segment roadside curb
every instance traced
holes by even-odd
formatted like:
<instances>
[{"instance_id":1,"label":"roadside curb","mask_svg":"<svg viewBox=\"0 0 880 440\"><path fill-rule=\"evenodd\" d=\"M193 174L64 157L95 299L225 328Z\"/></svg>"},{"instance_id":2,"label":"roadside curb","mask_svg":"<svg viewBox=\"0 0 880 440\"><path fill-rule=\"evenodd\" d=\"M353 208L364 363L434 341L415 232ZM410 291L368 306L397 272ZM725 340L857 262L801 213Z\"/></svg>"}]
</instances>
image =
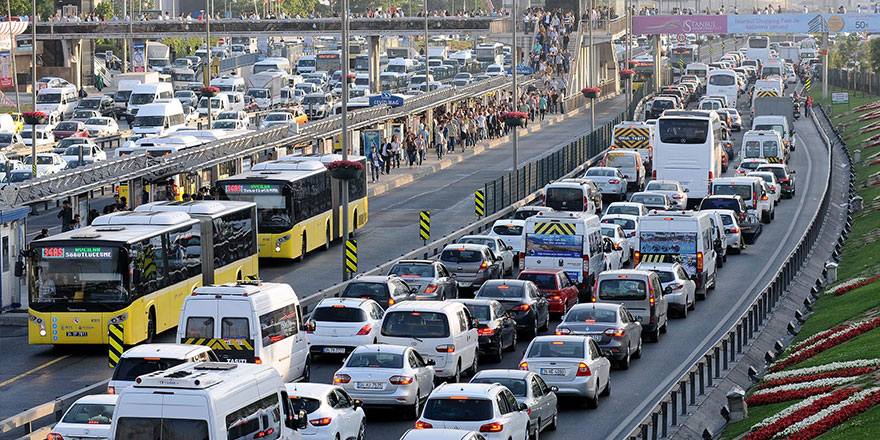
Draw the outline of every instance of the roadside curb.
<instances>
[{"instance_id":1,"label":"roadside curb","mask_svg":"<svg viewBox=\"0 0 880 440\"><path fill-rule=\"evenodd\" d=\"M373 197L383 194L391 190L408 184L418 179L441 170L448 168L458 163L491 149L510 143L509 134L504 137L481 143L474 147L461 153L446 154L443 159L429 166L424 166L419 170L409 174L393 177L387 182L381 181L368 187L368 196ZM552 120L545 119L545 123L535 124L531 127L521 130L519 134L532 134L540 131L544 128L553 126L568 118L589 111L589 105L568 111L563 114L556 114ZM613 95L608 95L605 101L610 100L621 94L617 93ZM429 156L434 151L429 149Z\"/></svg>"},{"instance_id":2,"label":"roadside curb","mask_svg":"<svg viewBox=\"0 0 880 440\"><path fill-rule=\"evenodd\" d=\"M0 326L26 326L28 321L28 314L21 312L9 312L0 314Z\"/></svg>"}]
</instances>

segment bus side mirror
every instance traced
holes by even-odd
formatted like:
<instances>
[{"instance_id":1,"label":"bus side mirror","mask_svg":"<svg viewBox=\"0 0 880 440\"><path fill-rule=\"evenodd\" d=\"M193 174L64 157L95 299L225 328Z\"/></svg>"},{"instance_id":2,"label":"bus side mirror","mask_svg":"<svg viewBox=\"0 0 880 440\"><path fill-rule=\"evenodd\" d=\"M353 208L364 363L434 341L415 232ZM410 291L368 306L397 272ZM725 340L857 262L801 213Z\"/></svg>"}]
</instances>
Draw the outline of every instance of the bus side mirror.
<instances>
[{"instance_id":1,"label":"bus side mirror","mask_svg":"<svg viewBox=\"0 0 880 440\"><path fill-rule=\"evenodd\" d=\"M25 267L25 263L22 261L16 261L15 264L14 271L14 275L17 277L22 277L24 274Z\"/></svg>"},{"instance_id":2,"label":"bus side mirror","mask_svg":"<svg viewBox=\"0 0 880 440\"><path fill-rule=\"evenodd\" d=\"M141 271L139 268L135 268L132 273L132 283L135 285L140 284L141 280Z\"/></svg>"}]
</instances>

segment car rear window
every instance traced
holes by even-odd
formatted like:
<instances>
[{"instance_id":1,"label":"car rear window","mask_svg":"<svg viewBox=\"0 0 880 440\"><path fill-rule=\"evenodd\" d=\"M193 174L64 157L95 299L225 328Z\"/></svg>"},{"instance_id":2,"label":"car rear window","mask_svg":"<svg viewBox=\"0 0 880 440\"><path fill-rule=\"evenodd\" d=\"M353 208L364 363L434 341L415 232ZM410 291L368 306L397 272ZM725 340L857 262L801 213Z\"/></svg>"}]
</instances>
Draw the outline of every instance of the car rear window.
<instances>
[{"instance_id":1,"label":"car rear window","mask_svg":"<svg viewBox=\"0 0 880 440\"><path fill-rule=\"evenodd\" d=\"M330 307L320 307L315 310L312 318L316 321L341 322L362 322L366 320L366 314L363 309L352 307L341 307L334 306Z\"/></svg>"},{"instance_id":2,"label":"car rear window","mask_svg":"<svg viewBox=\"0 0 880 440\"><path fill-rule=\"evenodd\" d=\"M649 182L645 190L648 191L678 191L678 187L676 184L672 183L653 182Z\"/></svg>"},{"instance_id":3,"label":"car rear window","mask_svg":"<svg viewBox=\"0 0 880 440\"><path fill-rule=\"evenodd\" d=\"M460 398L437 398L429 399L425 406L423 417L430 420L461 421L477 421L488 420L492 418L494 414L492 401L485 399L476 399L463 396Z\"/></svg>"},{"instance_id":4,"label":"car rear window","mask_svg":"<svg viewBox=\"0 0 880 440\"><path fill-rule=\"evenodd\" d=\"M511 285L490 284L486 283L481 287L476 296L478 298L487 298L510 299L518 299L523 297L523 290L521 286Z\"/></svg>"},{"instance_id":5,"label":"car rear window","mask_svg":"<svg viewBox=\"0 0 880 440\"><path fill-rule=\"evenodd\" d=\"M652 206L659 205L664 205L666 202L663 196L653 195L646 195L636 194L631 198L630 202L641 203Z\"/></svg>"},{"instance_id":6,"label":"car rear window","mask_svg":"<svg viewBox=\"0 0 880 440\"><path fill-rule=\"evenodd\" d=\"M557 288L556 275L554 274L524 272L519 275L518 279L531 281L536 284L539 289L544 290L556 290Z\"/></svg>"},{"instance_id":7,"label":"car rear window","mask_svg":"<svg viewBox=\"0 0 880 440\"><path fill-rule=\"evenodd\" d=\"M456 263L474 263L482 261L482 254L479 250L456 249L445 249L441 255L441 261Z\"/></svg>"},{"instance_id":8,"label":"car rear window","mask_svg":"<svg viewBox=\"0 0 880 440\"><path fill-rule=\"evenodd\" d=\"M742 200L751 200L752 196L752 190L751 185L727 184L718 184L713 186L712 193L715 195L738 195L744 199Z\"/></svg>"},{"instance_id":9,"label":"car rear window","mask_svg":"<svg viewBox=\"0 0 880 440\"><path fill-rule=\"evenodd\" d=\"M471 380L470 383L490 384L497 383L508 388L512 392L515 397L526 397L527 393L526 382L522 379L517 379L498 377L479 377Z\"/></svg>"},{"instance_id":10,"label":"car rear window","mask_svg":"<svg viewBox=\"0 0 880 440\"><path fill-rule=\"evenodd\" d=\"M397 353L383 352L356 352L349 357L346 363L346 367L355 368L403 368L403 356Z\"/></svg>"},{"instance_id":11,"label":"car rear window","mask_svg":"<svg viewBox=\"0 0 880 440\"><path fill-rule=\"evenodd\" d=\"M432 264L396 264L389 273L404 278L416 278L421 277L426 278L430 278L434 277L434 270Z\"/></svg>"},{"instance_id":12,"label":"car rear window","mask_svg":"<svg viewBox=\"0 0 880 440\"><path fill-rule=\"evenodd\" d=\"M612 301L621 300L644 300L647 296L648 290L647 285L643 280L629 279L606 279L599 282L598 295L599 299Z\"/></svg>"},{"instance_id":13,"label":"car rear window","mask_svg":"<svg viewBox=\"0 0 880 440\"><path fill-rule=\"evenodd\" d=\"M617 312L613 310L590 308L583 308L570 311L565 317L565 322L576 323L592 323L596 322L601 323L613 323L617 321Z\"/></svg>"},{"instance_id":14,"label":"car rear window","mask_svg":"<svg viewBox=\"0 0 880 440\"><path fill-rule=\"evenodd\" d=\"M160 358L148 358L126 357L120 360L113 373L112 380L129 381L133 381L139 376L166 369L179 365L185 362L185 360Z\"/></svg>"},{"instance_id":15,"label":"car rear window","mask_svg":"<svg viewBox=\"0 0 880 440\"><path fill-rule=\"evenodd\" d=\"M669 271L654 271L658 276L661 283L664 283L671 282L675 280L675 276L673 272Z\"/></svg>"},{"instance_id":16,"label":"car rear window","mask_svg":"<svg viewBox=\"0 0 880 440\"><path fill-rule=\"evenodd\" d=\"M524 220L532 216L536 215L541 211L535 210L520 210L516 212L515 211L513 218L513 219L518 220Z\"/></svg>"},{"instance_id":17,"label":"car rear window","mask_svg":"<svg viewBox=\"0 0 880 440\"><path fill-rule=\"evenodd\" d=\"M384 315L381 332L383 336L409 338L415 337L422 338L441 338L449 336L449 325L445 314L432 312L393 311Z\"/></svg>"},{"instance_id":18,"label":"car rear window","mask_svg":"<svg viewBox=\"0 0 880 440\"><path fill-rule=\"evenodd\" d=\"M615 206L609 206L605 214L620 214L635 215L637 216L641 214L640 209L636 206L619 205ZM610 223L609 221L604 223Z\"/></svg>"},{"instance_id":19,"label":"car rear window","mask_svg":"<svg viewBox=\"0 0 880 440\"><path fill-rule=\"evenodd\" d=\"M777 179L780 179L785 178L785 171L783 168L779 167L763 166L759 166L756 171L767 171L771 172L775 175Z\"/></svg>"},{"instance_id":20,"label":"car rear window","mask_svg":"<svg viewBox=\"0 0 880 440\"><path fill-rule=\"evenodd\" d=\"M298 413L300 411L304 411L308 414L310 414L317 410L321 405L320 400L312 398L304 397L291 397L290 401L293 407L294 413Z\"/></svg>"},{"instance_id":21,"label":"car rear window","mask_svg":"<svg viewBox=\"0 0 880 440\"><path fill-rule=\"evenodd\" d=\"M584 359L584 343L580 341L572 341L568 340L564 341L546 340L541 340L533 343L526 356L532 358L556 358L563 357Z\"/></svg>"},{"instance_id":22,"label":"car rear window","mask_svg":"<svg viewBox=\"0 0 880 440\"><path fill-rule=\"evenodd\" d=\"M756 170L758 166L759 166L763 163L761 162L742 162L739 167L746 170L752 171Z\"/></svg>"},{"instance_id":23,"label":"car rear window","mask_svg":"<svg viewBox=\"0 0 880 440\"><path fill-rule=\"evenodd\" d=\"M153 440L157 439L166 440L178 439L199 440L209 440L209 434L207 420L189 419L157 418L125 417L121 417L117 423L115 434L116 438L132 440ZM231 435L230 438L238 438Z\"/></svg>"},{"instance_id":24,"label":"car rear window","mask_svg":"<svg viewBox=\"0 0 880 440\"><path fill-rule=\"evenodd\" d=\"M498 235L505 236L522 236L523 227L516 225L497 225L493 227L493 232Z\"/></svg>"},{"instance_id":25,"label":"car rear window","mask_svg":"<svg viewBox=\"0 0 880 440\"><path fill-rule=\"evenodd\" d=\"M352 282L347 285L340 297L372 299L377 300L386 299L390 296L386 285L382 283Z\"/></svg>"},{"instance_id":26,"label":"car rear window","mask_svg":"<svg viewBox=\"0 0 880 440\"><path fill-rule=\"evenodd\" d=\"M713 209L727 209L732 210L736 212L740 212L740 206L737 200L731 199L713 199L704 199L701 203L700 210Z\"/></svg>"},{"instance_id":27,"label":"car rear window","mask_svg":"<svg viewBox=\"0 0 880 440\"><path fill-rule=\"evenodd\" d=\"M635 166L635 157L634 155L619 153L615 153L607 153L605 157L605 166L614 168L631 167Z\"/></svg>"},{"instance_id":28,"label":"car rear window","mask_svg":"<svg viewBox=\"0 0 880 440\"><path fill-rule=\"evenodd\" d=\"M584 192L578 188L548 188L545 194L545 206L558 210L565 211L583 211L584 203Z\"/></svg>"},{"instance_id":29,"label":"car rear window","mask_svg":"<svg viewBox=\"0 0 880 440\"><path fill-rule=\"evenodd\" d=\"M107 425L111 424L115 405L111 404L99 404L95 403L91 404L82 403L78 403L73 405L61 421L67 423L102 425Z\"/></svg>"}]
</instances>

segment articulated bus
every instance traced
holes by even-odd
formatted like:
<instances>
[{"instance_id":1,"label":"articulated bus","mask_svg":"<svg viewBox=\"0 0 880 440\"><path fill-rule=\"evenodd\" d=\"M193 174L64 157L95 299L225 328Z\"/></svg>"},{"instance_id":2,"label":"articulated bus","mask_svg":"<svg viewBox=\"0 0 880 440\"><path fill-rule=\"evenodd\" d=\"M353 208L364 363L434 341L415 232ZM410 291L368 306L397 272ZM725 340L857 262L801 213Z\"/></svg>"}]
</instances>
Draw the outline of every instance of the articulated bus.
<instances>
[{"instance_id":1,"label":"articulated bus","mask_svg":"<svg viewBox=\"0 0 880 440\"><path fill-rule=\"evenodd\" d=\"M653 178L681 181L683 187L688 190L689 202L699 203L701 199L709 195L713 179L721 175L722 156L721 137L721 124L717 112L696 110L694 111L667 111L658 120L654 136Z\"/></svg>"},{"instance_id":2,"label":"articulated bus","mask_svg":"<svg viewBox=\"0 0 880 440\"><path fill-rule=\"evenodd\" d=\"M250 171L226 178L217 182L221 198L255 202L257 206L259 234L259 258L304 259L307 252L320 248L328 248L334 239L342 237L341 182L331 178L325 164L340 159L339 155L319 156L285 156L275 160L254 165ZM368 219L368 209L365 172L360 177L349 181L349 231L353 231L365 225ZM366 158L357 156L350 159L366 165Z\"/></svg>"},{"instance_id":3,"label":"articulated bus","mask_svg":"<svg viewBox=\"0 0 880 440\"><path fill-rule=\"evenodd\" d=\"M99 217L90 226L34 241L29 252L29 344L107 344L109 324L121 324L123 328L123 343L129 345L151 340L154 335L177 325L183 299L201 285L258 277L257 260L256 206L252 203L237 203L218 201L199 201L183 203L170 203L162 206L147 205L139 210L115 213Z\"/></svg>"}]
</instances>

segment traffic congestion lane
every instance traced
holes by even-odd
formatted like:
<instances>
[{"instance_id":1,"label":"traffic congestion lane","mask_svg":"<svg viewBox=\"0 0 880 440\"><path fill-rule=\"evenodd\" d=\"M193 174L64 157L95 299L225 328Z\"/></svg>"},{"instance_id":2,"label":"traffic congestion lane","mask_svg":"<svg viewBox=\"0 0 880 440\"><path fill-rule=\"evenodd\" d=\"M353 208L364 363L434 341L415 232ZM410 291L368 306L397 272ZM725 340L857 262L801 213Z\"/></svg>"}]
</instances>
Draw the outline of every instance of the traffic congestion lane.
<instances>
[{"instance_id":1,"label":"traffic congestion lane","mask_svg":"<svg viewBox=\"0 0 880 440\"><path fill-rule=\"evenodd\" d=\"M786 255L792 250L818 207L827 172L821 165L824 161L825 148L820 144L818 135L809 121L798 121L797 125L799 148L792 156L790 166L798 171L798 195L793 199L785 200L778 205L777 220L767 225L756 243L748 247L741 255L731 256L719 272L718 287L684 319L670 319L668 331L657 344L645 343L642 358L634 361L628 371L612 370L613 396L602 399L598 410L585 410L570 399L562 399L559 404L560 422L557 432L545 432L541 435L553 439L582 439L584 435L583 427L590 426L590 438L620 438L629 432L665 393L690 364L720 337L759 293L759 288L770 281ZM402 420L397 411L373 410L367 414L367 438L380 440L397 438L415 422ZM340 358L323 358L313 362L312 377L314 381L329 383L340 364ZM481 369L498 368L516 369L528 342L519 341L516 352L505 353L502 363L496 364L481 362ZM546 334L553 330L558 322L554 322ZM737 142L742 138L740 133L735 135ZM733 165L727 175L735 173Z\"/></svg>"}]
</instances>

